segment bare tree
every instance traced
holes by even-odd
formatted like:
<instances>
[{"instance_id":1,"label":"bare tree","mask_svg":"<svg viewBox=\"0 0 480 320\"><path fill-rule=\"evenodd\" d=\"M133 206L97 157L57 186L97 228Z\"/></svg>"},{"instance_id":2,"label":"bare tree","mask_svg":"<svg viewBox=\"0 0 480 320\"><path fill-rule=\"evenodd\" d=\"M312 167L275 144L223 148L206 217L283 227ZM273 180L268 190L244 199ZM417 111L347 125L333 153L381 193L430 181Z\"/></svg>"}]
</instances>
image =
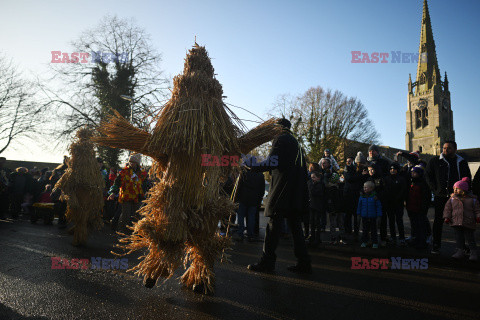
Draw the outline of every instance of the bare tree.
<instances>
[{"instance_id":1,"label":"bare tree","mask_svg":"<svg viewBox=\"0 0 480 320\"><path fill-rule=\"evenodd\" d=\"M51 63L53 75L49 82L54 86L42 86L46 99L45 104L53 109L60 115L62 122L57 129L57 135L61 138L68 138L79 128L86 125L95 127L98 123L115 110L128 119L133 115L132 121L137 127L148 128L161 105L167 100L167 96L169 81L164 77L160 67L161 57L150 44L150 36L132 20L122 19L115 16L106 16L97 26L82 33L78 39L72 42L73 50L78 55L65 55L52 52L52 61L64 63ZM101 150L111 166L118 162L119 150ZM78 56L88 52L88 62L84 63Z\"/></svg>"},{"instance_id":2,"label":"bare tree","mask_svg":"<svg viewBox=\"0 0 480 320\"><path fill-rule=\"evenodd\" d=\"M7 149L14 140L23 137L29 137L33 135L37 127L41 121L40 117L41 113L41 108L33 104L33 98L34 94L31 84L23 78L17 68L12 61L1 55L0 60L0 154Z\"/></svg>"},{"instance_id":3,"label":"bare tree","mask_svg":"<svg viewBox=\"0 0 480 320\"><path fill-rule=\"evenodd\" d=\"M274 105L273 113L279 116L283 116L292 122L292 132L294 133L307 152L309 159L318 159L322 157L324 149L329 148L337 153L347 140L354 140L359 142L372 143L378 143L379 135L368 116L368 112L363 104L356 98L348 97L339 91L325 90L320 87L312 87L303 94L296 97L290 97L286 95L279 96Z\"/></svg>"}]
</instances>

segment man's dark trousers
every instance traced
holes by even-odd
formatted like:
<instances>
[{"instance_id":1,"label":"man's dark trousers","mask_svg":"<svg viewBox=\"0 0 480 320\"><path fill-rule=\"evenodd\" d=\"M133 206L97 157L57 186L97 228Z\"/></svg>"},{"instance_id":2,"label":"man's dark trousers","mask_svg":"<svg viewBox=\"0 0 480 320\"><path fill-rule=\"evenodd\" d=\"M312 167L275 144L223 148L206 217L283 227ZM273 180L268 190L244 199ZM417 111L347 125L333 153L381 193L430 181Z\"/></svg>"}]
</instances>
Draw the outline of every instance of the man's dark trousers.
<instances>
[{"instance_id":1,"label":"man's dark trousers","mask_svg":"<svg viewBox=\"0 0 480 320\"><path fill-rule=\"evenodd\" d=\"M266 227L266 232L263 253L263 259L266 263L274 265L276 260L276 256L275 252L278 245L280 235L284 216L278 216L271 217ZM294 244L294 252L299 264L307 264L311 262L310 256L308 254L303 232L301 225L301 217L288 217L287 220L288 225L292 233Z\"/></svg>"},{"instance_id":2,"label":"man's dark trousers","mask_svg":"<svg viewBox=\"0 0 480 320\"><path fill-rule=\"evenodd\" d=\"M442 231L444 221L443 217L443 213L445 205L449 198L445 197L435 196L434 199L435 216L433 226L433 246L439 248L441 247L441 243Z\"/></svg>"}]
</instances>

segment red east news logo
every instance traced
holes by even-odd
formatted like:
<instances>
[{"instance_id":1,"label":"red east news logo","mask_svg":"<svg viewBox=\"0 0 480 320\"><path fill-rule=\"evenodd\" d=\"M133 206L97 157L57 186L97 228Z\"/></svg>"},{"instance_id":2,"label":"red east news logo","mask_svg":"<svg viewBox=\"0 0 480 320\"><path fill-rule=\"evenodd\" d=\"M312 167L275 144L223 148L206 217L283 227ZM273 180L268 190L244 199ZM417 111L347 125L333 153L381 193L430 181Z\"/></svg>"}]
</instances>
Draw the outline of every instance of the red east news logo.
<instances>
[{"instance_id":1,"label":"red east news logo","mask_svg":"<svg viewBox=\"0 0 480 320\"><path fill-rule=\"evenodd\" d=\"M415 269L428 269L428 258L418 259L407 259L399 257L391 257L391 259L381 259L377 258L369 259L358 257L351 257L351 263L352 261L351 269L404 269L408 270Z\"/></svg>"}]
</instances>

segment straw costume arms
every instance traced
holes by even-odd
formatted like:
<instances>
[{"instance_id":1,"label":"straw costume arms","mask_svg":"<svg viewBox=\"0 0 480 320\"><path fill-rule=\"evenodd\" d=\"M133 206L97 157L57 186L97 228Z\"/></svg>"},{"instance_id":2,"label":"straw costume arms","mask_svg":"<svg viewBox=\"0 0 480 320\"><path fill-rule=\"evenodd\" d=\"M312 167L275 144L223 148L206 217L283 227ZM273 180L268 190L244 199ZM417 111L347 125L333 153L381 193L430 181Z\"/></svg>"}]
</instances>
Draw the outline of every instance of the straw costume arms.
<instances>
[{"instance_id":1,"label":"straw costume arms","mask_svg":"<svg viewBox=\"0 0 480 320\"><path fill-rule=\"evenodd\" d=\"M158 149L148 148L149 141L152 136L149 132L135 127L127 120L116 111L114 109L114 114L100 125L97 129L98 135L92 139L96 143L114 148L120 148L129 150L149 156L157 161L160 166L163 167L168 163L168 156L158 151Z\"/></svg>"}]
</instances>

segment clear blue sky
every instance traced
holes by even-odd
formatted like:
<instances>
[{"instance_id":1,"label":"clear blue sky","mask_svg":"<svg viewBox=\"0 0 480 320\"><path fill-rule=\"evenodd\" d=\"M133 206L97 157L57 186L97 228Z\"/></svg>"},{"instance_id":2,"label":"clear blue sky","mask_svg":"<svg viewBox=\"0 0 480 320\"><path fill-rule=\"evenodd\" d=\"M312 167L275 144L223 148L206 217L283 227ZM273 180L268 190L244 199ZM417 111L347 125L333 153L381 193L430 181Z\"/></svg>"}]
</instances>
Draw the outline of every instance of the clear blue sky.
<instances>
[{"instance_id":1,"label":"clear blue sky","mask_svg":"<svg viewBox=\"0 0 480 320\"><path fill-rule=\"evenodd\" d=\"M381 136L382 144L400 148L405 148L405 121L407 106L407 85L409 72L415 77L416 63L392 64L351 64L351 51L374 52L418 52L423 0L386 1L382 0L294 1L77 1L17 1L2 2L0 6L1 51L14 59L23 70L40 73L45 71L53 50L72 51L69 43L85 30L96 25L105 14L116 14L121 17L132 17L151 34L153 44L163 55L162 66L167 75L173 76L181 72L186 51L192 46L196 34L198 44L206 46L229 103L244 107L263 117L278 95L285 93L296 95L314 86L337 89L348 95L358 97L367 107L369 114ZM460 148L480 147L478 124L480 117L480 104L476 95L480 88L480 0L429 0L429 6L439 65L442 77L447 70L449 80L456 138ZM29 159L60 161L63 150L51 152L44 149L17 146L16 150L7 151L4 155L11 159ZM252 115L233 109L242 119L255 119Z\"/></svg>"}]
</instances>

